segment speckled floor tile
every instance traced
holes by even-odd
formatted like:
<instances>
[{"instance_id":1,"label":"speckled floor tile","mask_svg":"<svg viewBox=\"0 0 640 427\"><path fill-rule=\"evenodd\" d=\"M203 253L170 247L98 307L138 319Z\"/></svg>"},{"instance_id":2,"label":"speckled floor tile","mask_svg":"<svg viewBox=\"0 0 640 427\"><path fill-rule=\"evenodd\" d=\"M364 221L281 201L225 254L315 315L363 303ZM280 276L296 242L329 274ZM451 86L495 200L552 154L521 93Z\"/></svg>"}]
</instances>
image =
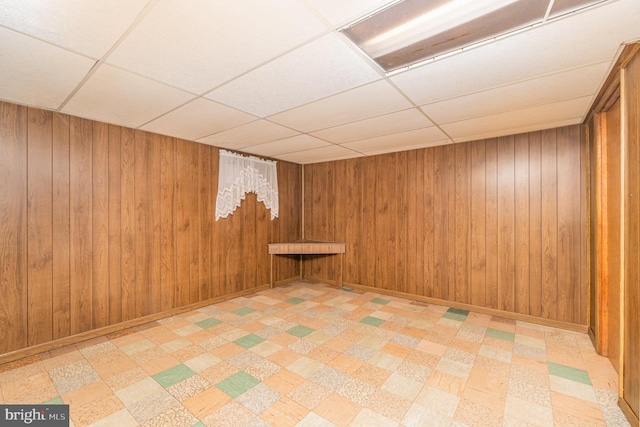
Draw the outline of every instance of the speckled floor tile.
<instances>
[{"instance_id":1,"label":"speckled floor tile","mask_svg":"<svg viewBox=\"0 0 640 427\"><path fill-rule=\"evenodd\" d=\"M267 378L277 373L282 367L268 360L264 359L253 364L245 369L245 372L261 381L263 381Z\"/></svg>"},{"instance_id":2,"label":"speckled floor tile","mask_svg":"<svg viewBox=\"0 0 640 427\"><path fill-rule=\"evenodd\" d=\"M181 402L190 398L212 386L206 379L198 375L194 375L168 387L166 389L174 398Z\"/></svg>"},{"instance_id":3,"label":"speckled floor tile","mask_svg":"<svg viewBox=\"0 0 640 427\"><path fill-rule=\"evenodd\" d=\"M513 377L509 379L508 388L508 395L517 398L545 407L551 407L551 391L549 387L534 385L525 381Z\"/></svg>"},{"instance_id":4,"label":"speckled floor tile","mask_svg":"<svg viewBox=\"0 0 640 427\"><path fill-rule=\"evenodd\" d=\"M282 397L282 394L264 384L259 384L237 398L236 400L257 415L261 414L264 410L272 405Z\"/></svg>"},{"instance_id":5,"label":"speckled floor tile","mask_svg":"<svg viewBox=\"0 0 640 427\"><path fill-rule=\"evenodd\" d=\"M308 379L322 386L330 391L334 391L344 383L349 377L349 376L329 366L324 366Z\"/></svg>"},{"instance_id":6,"label":"speckled floor tile","mask_svg":"<svg viewBox=\"0 0 640 427\"><path fill-rule=\"evenodd\" d=\"M367 405L370 399L376 393L376 387L364 381L353 378L350 378L343 383L336 391L336 393L349 399L363 407Z\"/></svg>"},{"instance_id":7,"label":"speckled floor tile","mask_svg":"<svg viewBox=\"0 0 640 427\"><path fill-rule=\"evenodd\" d=\"M382 389L379 389L371 398L368 403L367 407L377 413L397 422L401 421L411 406L411 400L406 399Z\"/></svg>"},{"instance_id":8,"label":"speckled floor tile","mask_svg":"<svg viewBox=\"0 0 640 427\"><path fill-rule=\"evenodd\" d=\"M232 401L219 409L212 414L203 419L203 422L207 425L218 427L233 427L242 426L252 420L256 416L251 411L236 401Z\"/></svg>"},{"instance_id":9,"label":"speckled floor tile","mask_svg":"<svg viewBox=\"0 0 640 427\"><path fill-rule=\"evenodd\" d=\"M309 381L305 381L290 392L287 396L308 409L312 410L321 402L332 393L324 387L316 383Z\"/></svg>"},{"instance_id":10,"label":"speckled floor tile","mask_svg":"<svg viewBox=\"0 0 640 427\"><path fill-rule=\"evenodd\" d=\"M492 410L478 403L468 400L462 399L459 404L455 414L454 418L470 426L499 427L503 425L503 414Z\"/></svg>"},{"instance_id":11,"label":"speckled floor tile","mask_svg":"<svg viewBox=\"0 0 640 427\"><path fill-rule=\"evenodd\" d=\"M193 427L229 425L254 427L291 426L463 426L628 425L617 405L617 375L608 360L595 354L588 335L369 292L347 292L309 281L300 281L115 332L0 366L0 403L70 403L73 426L146 426L175 425Z\"/></svg>"}]
</instances>

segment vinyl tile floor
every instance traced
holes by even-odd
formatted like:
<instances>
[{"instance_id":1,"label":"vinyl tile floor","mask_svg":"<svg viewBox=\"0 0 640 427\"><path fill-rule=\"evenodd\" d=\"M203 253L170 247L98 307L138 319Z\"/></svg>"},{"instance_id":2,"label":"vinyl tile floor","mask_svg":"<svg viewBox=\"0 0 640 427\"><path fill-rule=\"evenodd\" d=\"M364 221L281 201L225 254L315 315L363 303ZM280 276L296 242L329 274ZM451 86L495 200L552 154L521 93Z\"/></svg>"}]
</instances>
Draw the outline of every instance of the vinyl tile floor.
<instances>
[{"instance_id":1,"label":"vinyl tile floor","mask_svg":"<svg viewBox=\"0 0 640 427\"><path fill-rule=\"evenodd\" d=\"M587 335L554 328L368 292L349 292L317 283L301 281L289 285L255 293L6 364L0 366L0 403L69 404L72 426L367 426L628 426L617 404L617 375L608 359L597 355Z\"/></svg>"}]
</instances>

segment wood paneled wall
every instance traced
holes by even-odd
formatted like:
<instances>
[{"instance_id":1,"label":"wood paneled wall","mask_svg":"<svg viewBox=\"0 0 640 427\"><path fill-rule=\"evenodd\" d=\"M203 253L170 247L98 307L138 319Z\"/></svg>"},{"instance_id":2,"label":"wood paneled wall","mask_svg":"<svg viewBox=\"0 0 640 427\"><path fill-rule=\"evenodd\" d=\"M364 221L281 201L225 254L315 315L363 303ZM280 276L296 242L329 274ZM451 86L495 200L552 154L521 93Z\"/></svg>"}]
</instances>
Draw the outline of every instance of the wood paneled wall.
<instances>
[{"instance_id":1,"label":"wood paneled wall","mask_svg":"<svg viewBox=\"0 0 640 427\"><path fill-rule=\"evenodd\" d=\"M217 297L269 284L269 262L266 243L301 238L301 166L278 161L280 205L280 218L272 222L266 209L251 193L230 218L214 221L218 166L218 149L192 142L7 103L0 103L0 300L0 354ZM299 263L279 256L274 274L280 280L299 276Z\"/></svg>"},{"instance_id":2,"label":"wood paneled wall","mask_svg":"<svg viewBox=\"0 0 640 427\"><path fill-rule=\"evenodd\" d=\"M308 165L304 168L304 238L347 241L344 282L582 325L586 324L586 154L579 125L538 132L362 158ZM304 275L330 281L336 276L337 258L329 257L308 257L303 266Z\"/></svg>"},{"instance_id":3,"label":"wood paneled wall","mask_svg":"<svg viewBox=\"0 0 640 427\"><path fill-rule=\"evenodd\" d=\"M623 69L622 88L623 127L625 136L624 161L624 190L623 199L625 208L623 229L624 253L623 276L624 280L623 345L621 395L627 408L623 407L631 424L637 426L640 413L640 255L640 64L640 47L636 44L633 56Z\"/></svg>"}]
</instances>

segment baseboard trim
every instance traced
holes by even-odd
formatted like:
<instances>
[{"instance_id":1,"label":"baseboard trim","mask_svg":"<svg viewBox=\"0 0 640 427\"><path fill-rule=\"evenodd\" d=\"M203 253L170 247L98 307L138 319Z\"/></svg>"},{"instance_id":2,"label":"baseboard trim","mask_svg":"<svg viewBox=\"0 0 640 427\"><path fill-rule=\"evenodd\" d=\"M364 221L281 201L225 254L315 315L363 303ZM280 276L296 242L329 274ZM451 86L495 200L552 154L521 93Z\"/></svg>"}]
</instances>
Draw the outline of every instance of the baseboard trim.
<instances>
[{"instance_id":1,"label":"baseboard trim","mask_svg":"<svg viewBox=\"0 0 640 427\"><path fill-rule=\"evenodd\" d=\"M407 293L345 282L342 286L360 290L398 297L416 301L445 306L458 309L468 310L473 312L506 318L546 326L582 333L588 333L588 326L538 317L524 314L510 312L467 304ZM310 279L330 285L337 286L336 281L327 280L309 276L305 279Z\"/></svg>"},{"instance_id":2,"label":"baseboard trim","mask_svg":"<svg viewBox=\"0 0 640 427\"><path fill-rule=\"evenodd\" d=\"M298 276L296 276L291 278L285 279L278 281L275 282L274 287L283 286L298 281L299 281L302 279Z\"/></svg>"},{"instance_id":3,"label":"baseboard trim","mask_svg":"<svg viewBox=\"0 0 640 427\"><path fill-rule=\"evenodd\" d=\"M629 422L632 427L639 427L640 423L639 419L630 407L624 398L619 397L618 401L618 405Z\"/></svg>"},{"instance_id":4,"label":"baseboard trim","mask_svg":"<svg viewBox=\"0 0 640 427\"><path fill-rule=\"evenodd\" d=\"M150 315L99 328L73 335L44 343L24 348L0 355L0 364L3 364L41 353L77 343L104 335L120 331L129 328L176 315L213 304L221 302L264 290L269 289L269 284L261 286L239 291L232 294L216 297L159 313L155 313Z\"/></svg>"}]
</instances>

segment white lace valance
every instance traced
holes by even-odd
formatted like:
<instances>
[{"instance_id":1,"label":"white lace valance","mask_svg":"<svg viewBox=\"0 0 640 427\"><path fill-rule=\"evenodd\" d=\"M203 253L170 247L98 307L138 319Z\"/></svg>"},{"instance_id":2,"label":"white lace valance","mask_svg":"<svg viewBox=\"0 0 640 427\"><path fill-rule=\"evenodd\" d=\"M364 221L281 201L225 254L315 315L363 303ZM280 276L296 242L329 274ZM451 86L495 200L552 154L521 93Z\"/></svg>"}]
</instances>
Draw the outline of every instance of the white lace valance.
<instances>
[{"instance_id":1,"label":"white lace valance","mask_svg":"<svg viewBox=\"0 0 640 427\"><path fill-rule=\"evenodd\" d=\"M245 194L249 192L256 193L258 201L263 202L266 208L270 210L272 220L278 217L279 206L276 162L261 159L251 156L244 156L220 149L219 176L216 206L216 221L220 218L224 218L233 213L245 198Z\"/></svg>"}]
</instances>

